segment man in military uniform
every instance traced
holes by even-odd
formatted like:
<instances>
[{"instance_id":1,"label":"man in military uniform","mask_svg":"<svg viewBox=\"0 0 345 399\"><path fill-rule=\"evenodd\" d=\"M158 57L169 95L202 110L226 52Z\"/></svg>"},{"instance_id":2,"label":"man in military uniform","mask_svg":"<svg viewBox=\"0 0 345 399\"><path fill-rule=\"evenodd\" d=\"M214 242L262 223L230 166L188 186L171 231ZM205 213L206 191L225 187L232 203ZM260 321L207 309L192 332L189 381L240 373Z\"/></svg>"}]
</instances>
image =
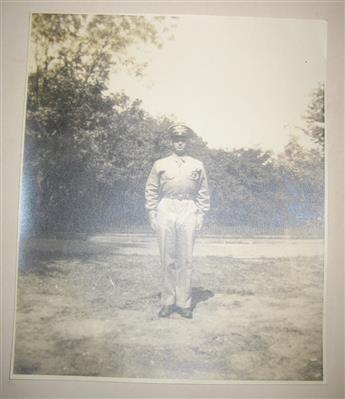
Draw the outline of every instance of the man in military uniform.
<instances>
[{"instance_id":1,"label":"man in military uniform","mask_svg":"<svg viewBox=\"0 0 345 399\"><path fill-rule=\"evenodd\" d=\"M172 141L173 154L155 162L148 178L145 191L146 203L151 226L158 236L161 260L163 271L163 284L161 296L161 308L158 317L169 317L175 310L184 318L192 318L191 299L192 255L195 236L195 232L202 228L204 215L209 209L210 203L206 174L202 162L186 155L192 132L186 125L172 125L169 130Z\"/></svg>"}]
</instances>

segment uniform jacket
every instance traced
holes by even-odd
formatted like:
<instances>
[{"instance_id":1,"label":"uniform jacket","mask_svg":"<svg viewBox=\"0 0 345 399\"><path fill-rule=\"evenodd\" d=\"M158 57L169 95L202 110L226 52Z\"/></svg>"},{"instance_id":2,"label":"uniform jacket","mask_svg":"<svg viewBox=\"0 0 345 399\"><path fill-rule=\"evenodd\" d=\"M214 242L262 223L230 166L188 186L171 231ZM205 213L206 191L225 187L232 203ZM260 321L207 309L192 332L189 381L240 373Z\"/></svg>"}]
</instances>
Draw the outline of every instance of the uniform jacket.
<instances>
[{"instance_id":1,"label":"uniform jacket","mask_svg":"<svg viewBox=\"0 0 345 399\"><path fill-rule=\"evenodd\" d=\"M194 201L198 209L199 213L203 214L209 210L210 206L210 201L206 173L202 162L189 156L179 156L174 153L172 155L156 161L153 166L147 181L145 192L146 204L146 208L149 212L156 211L161 198L190 199Z\"/></svg>"}]
</instances>

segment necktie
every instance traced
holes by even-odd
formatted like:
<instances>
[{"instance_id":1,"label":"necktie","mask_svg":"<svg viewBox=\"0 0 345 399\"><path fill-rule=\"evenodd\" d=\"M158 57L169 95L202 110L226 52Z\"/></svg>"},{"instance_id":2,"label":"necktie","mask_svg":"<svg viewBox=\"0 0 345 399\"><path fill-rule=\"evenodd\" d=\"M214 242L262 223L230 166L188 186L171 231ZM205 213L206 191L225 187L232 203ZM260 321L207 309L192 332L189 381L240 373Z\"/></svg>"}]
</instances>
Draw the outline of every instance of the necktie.
<instances>
[{"instance_id":1,"label":"necktie","mask_svg":"<svg viewBox=\"0 0 345 399\"><path fill-rule=\"evenodd\" d=\"M180 156L177 160L178 165L179 169L185 162L185 159L181 157Z\"/></svg>"}]
</instances>

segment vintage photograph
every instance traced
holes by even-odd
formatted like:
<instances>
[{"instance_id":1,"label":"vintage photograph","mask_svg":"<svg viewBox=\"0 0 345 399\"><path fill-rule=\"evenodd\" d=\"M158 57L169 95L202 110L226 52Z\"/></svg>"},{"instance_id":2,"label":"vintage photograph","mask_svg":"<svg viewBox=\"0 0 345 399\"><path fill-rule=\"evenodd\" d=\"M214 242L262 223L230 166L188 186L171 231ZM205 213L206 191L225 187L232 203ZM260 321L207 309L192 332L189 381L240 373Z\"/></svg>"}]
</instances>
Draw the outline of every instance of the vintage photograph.
<instances>
[{"instance_id":1,"label":"vintage photograph","mask_svg":"<svg viewBox=\"0 0 345 399\"><path fill-rule=\"evenodd\" d=\"M320 20L178 15L112 15L35 13L31 17L21 188L15 331L13 340L12 379L82 377L155 382L237 382L241 381L322 382L324 378L323 320L325 257L325 96L327 23Z\"/></svg>"}]
</instances>

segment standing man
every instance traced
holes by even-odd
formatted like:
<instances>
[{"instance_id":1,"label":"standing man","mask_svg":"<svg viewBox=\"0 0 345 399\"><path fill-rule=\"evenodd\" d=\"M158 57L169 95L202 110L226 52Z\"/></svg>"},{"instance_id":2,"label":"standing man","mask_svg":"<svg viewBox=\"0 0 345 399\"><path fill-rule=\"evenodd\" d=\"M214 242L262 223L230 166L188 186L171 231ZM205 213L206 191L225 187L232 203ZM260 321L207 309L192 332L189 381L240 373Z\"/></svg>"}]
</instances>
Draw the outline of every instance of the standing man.
<instances>
[{"instance_id":1,"label":"standing man","mask_svg":"<svg viewBox=\"0 0 345 399\"><path fill-rule=\"evenodd\" d=\"M170 127L169 131L172 141L173 154L155 162L147 181L145 192L146 204L152 229L158 234L161 262L163 270L163 284L161 296L161 308L158 317L169 317L175 310L184 318L192 318L191 300L192 258L193 247L195 238L195 232L202 228L204 214L209 210L210 204L206 174L202 162L187 155L188 146L193 131L186 126L178 124Z\"/></svg>"}]
</instances>

